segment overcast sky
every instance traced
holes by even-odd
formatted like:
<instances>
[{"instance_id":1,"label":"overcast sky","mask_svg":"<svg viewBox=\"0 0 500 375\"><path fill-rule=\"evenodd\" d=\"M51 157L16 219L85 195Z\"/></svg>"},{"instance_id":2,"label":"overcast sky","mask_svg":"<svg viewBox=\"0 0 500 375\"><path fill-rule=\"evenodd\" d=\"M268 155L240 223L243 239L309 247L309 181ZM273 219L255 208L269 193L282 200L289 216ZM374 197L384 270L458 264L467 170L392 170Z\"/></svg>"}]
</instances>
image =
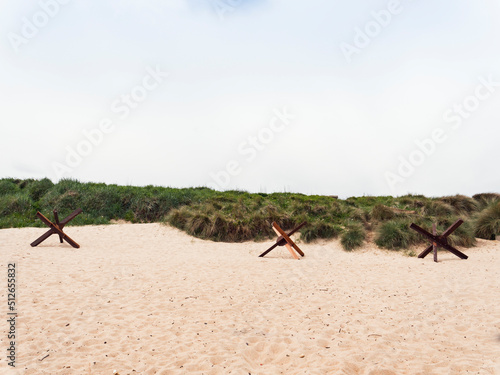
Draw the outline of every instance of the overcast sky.
<instances>
[{"instance_id":1,"label":"overcast sky","mask_svg":"<svg viewBox=\"0 0 500 375\"><path fill-rule=\"evenodd\" d=\"M444 0L439 2L419 0L362 1L302 0L68 0L14 1L0 0L0 94L1 152L0 177L71 179L122 184L182 187L209 186L220 190L241 189L253 192L286 191L347 197L357 195L398 195L416 192L432 196L499 191L500 79L500 0Z\"/></svg>"}]
</instances>

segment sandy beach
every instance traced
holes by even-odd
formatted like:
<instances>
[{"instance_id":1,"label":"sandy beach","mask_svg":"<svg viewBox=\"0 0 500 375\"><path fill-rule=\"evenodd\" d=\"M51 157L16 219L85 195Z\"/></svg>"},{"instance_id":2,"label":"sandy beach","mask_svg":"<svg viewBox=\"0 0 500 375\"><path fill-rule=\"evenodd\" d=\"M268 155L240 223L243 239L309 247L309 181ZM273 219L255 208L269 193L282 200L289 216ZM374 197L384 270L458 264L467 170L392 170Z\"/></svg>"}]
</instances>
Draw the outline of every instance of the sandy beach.
<instances>
[{"instance_id":1,"label":"sandy beach","mask_svg":"<svg viewBox=\"0 0 500 375\"><path fill-rule=\"evenodd\" d=\"M134 374L354 374L377 375L500 374L500 242L479 240L477 247L463 250L470 258L462 261L448 252L439 252L440 263L434 263L431 256L420 259L377 249L371 244L351 253L343 251L338 241L325 241L309 244L297 242L307 256L299 261L293 260L285 248L280 247L262 259L257 256L273 242L217 243L193 238L175 229L159 224L117 224L104 226L67 227L65 232L82 246L77 250L53 236L34 249L29 244L46 230L41 228L0 229L0 251L4 282L0 295L6 312L7 300L7 263L16 262L16 293L18 313L16 329L16 370L9 370L5 353L8 347L6 313L0 343L3 354L0 359L0 373L29 375L56 374Z\"/></svg>"}]
</instances>

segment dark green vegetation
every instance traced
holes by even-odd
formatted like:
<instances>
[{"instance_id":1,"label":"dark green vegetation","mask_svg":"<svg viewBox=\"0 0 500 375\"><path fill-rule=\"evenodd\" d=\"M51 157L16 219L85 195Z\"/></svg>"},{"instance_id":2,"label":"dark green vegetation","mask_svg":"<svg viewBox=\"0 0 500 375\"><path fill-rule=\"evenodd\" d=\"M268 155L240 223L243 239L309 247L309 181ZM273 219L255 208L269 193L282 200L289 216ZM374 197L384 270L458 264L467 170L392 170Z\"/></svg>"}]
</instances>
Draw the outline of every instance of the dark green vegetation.
<instances>
[{"instance_id":1,"label":"dark green vegetation","mask_svg":"<svg viewBox=\"0 0 500 375\"><path fill-rule=\"evenodd\" d=\"M345 200L340 200L325 196L309 196L289 193L255 194L239 191L218 192L207 188L178 189L152 186L140 187L109 185L98 183L81 183L75 180L65 179L54 185L49 179L36 180L0 179L0 228L36 226L44 226L35 216L37 210L52 218L51 210L58 209L61 219L77 208L82 208L84 212L69 225L106 224L113 220L124 220L132 222L162 222L167 223L197 237L216 241L235 242L276 238L270 224L275 221L287 230L305 220L309 224L300 231L302 241L309 242L319 239L339 238L345 250L352 250L362 246L368 234L373 232L375 242L379 247L396 250L426 242L421 236L409 229L409 223L414 222L429 230L435 221L441 233L459 217L467 221L449 238L454 245L469 247L474 245L476 236L490 240L500 233L500 195L492 193L480 194L470 197L460 195L440 198L429 198L419 195L409 195L401 197L352 197Z\"/></svg>"},{"instance_id":2,"label":"dark green vegetation","mask_svg":"<svg viewBox=\"0 0 500 375\"><path fill-rule=\"evenodd\" d=\"M363 226L359 223L352 223L347 225L341 236L341 243L344 249L348 251L353 250L359 247L361 247L366 237L366 232Z\"/></svg>"},{"instance_id":3,"label":"dark green vegetation","mask_svg":"<svg viewBox=\"0 0 500 375\"><path fill-rule=\"evenodd\" d=\"M500 200L498 200L490 204L482 211L479 214L476 221L475 230L475 236L486 239L495 239L495 235L500 235Z\"/></svg>"}]
</instances>

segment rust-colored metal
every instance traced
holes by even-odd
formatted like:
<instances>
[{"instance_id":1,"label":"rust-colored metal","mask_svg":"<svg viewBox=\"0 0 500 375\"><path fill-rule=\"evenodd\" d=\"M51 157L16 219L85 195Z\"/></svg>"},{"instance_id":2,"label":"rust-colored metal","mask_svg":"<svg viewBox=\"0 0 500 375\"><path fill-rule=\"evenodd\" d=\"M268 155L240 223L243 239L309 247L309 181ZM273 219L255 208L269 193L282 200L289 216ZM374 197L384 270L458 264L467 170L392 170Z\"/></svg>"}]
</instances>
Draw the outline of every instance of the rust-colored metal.
<instances>
[{"instance_id":1,"label":"rust-colored metal","mask_svg":"<svg viewBox=\"0 0 500 375\"><path fill-rule=\"evenodd\" d=\"M437 235L436 224L433 225L433 234L429 233L428 231L413 223L409 227L426 237L430 240L432 244L420 254L419 253L418 258L424 258L431 252L433 252L435 262L439 261L438 260L437 255L437 249L440 247L449 251L458 257L462 259L468 259L468 256L464 254L449 244L447 237L453 233L459 226L463 224L464 220L460 219L453 224L441 235Z\"/></svg>"},{"instance_id":2,"label":"rust-colored metal","mask_svg":"<svg viewBox=\"0 0 500 375\"><path fill-rule=\"evenodd\" d=\"M437 251L438 247L436 242L434 240L433 242L433 254L434 262L438 262ZM438 235L437 234L437 227L436 223L433 223L433 229L432 227L433 235L434 236Z\"/></svg>"},{"instance_id":3,"label":"rust-colored metal","mask_svg":"<svg viewBox=\"0 0 500 375\"><path fill-rule=\"evenodd\" d=\"M63 231L64 226L69 222L75 218L78 214L82 213L82 209L77 209L72 213L61 221L59 219L58 213L55 209L53 212L55 220L55 224L53 223L42 214L39 212L37 212L37 217L51 229L30 244L33 248L41 243L49 237L54 234L58 234L61 244L64 240L68 243L75 248L80 248L80 245L73 240L67 235Z\"/></svg>"},{"instance_id":4,"label":"rust-colored metal","mask_svg":"<svg viewBox=\"0 0 500 375\"><path fill-rule=\"evenodd\" d=\"M278 237L275 244L268 249L266 251L259 255L259 257L263 257L278 246L286 246L289 251L294 258L298 260L300 258L295 254L294 250L303 257L305 255L302 251L294 242L290 237L291 235L295 233L307 224L306 221L302 223L288 233L288 234L283 231L275 221L272 224L273 230L277 233Z\"/></svg>"}]
</instances>

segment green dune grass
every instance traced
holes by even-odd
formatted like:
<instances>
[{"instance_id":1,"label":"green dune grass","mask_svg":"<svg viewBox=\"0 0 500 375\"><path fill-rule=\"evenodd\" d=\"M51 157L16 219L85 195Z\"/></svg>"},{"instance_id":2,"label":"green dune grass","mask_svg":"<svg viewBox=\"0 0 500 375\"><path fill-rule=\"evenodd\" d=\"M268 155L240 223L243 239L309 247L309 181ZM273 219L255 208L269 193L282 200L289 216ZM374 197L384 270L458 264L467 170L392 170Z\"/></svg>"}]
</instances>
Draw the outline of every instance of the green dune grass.
<instances>
[{"instance_id":1,"label":"green dune grass","mask_svg":"<svg viewBox=\"0 0 500 375\"><path fill-rule=\"evenodd\" d=\"M38 210L51 217L51 210L58 209L61 218L79 207L85 211L68 225L86 225L107 224L114 220L124 220L135 223L161 222L180 229L193 236L214 241L235 242L275 238L271 223L275 220L286 230L306 220L309 224L300 230L302 242L310 242L320 239L339 238L344 249L353 250L362 246L370 232L374 233L374 240L378 247L394 250L406 249L410 246L426 242L423 238L408 228L411 221L429 229L433 222L437 223L439 232L443 230L459 217L467 222L449 238L454 245L469 247L475 245L475 236L490 239L500 234L500 195L495 193L478 194L471 198L462 195L434 198L417 195L371 197L373 196L353 197L343 200L325 196L311 196L295 193L252 194L244 191L231 191L219 192L203 187L179 189L155 186L140 187L111 185L100 183L84 183L71 179L64 179L55 184L48 179L26 179L0 178L0 228L44 226L35 216Z\"/></svg>"}]
</instances>

